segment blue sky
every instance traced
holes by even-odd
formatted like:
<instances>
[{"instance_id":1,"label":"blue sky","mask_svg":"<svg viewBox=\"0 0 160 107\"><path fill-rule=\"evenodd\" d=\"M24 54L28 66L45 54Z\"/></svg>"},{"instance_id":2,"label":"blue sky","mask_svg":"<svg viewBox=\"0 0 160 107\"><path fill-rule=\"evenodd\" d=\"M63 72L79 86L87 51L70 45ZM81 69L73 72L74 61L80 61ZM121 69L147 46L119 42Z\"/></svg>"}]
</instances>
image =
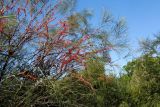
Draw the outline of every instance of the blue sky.
<instances>
[{"instance_id":1,"label":"blue sky","mask_svg":"<svg viewBox=\"0 0 160 107\"><path fill-rule=\"evenodd\" d=\"M100 16L100 12L101 13L103 8L105 8L110 12L111 12L114 17L117 18L123 17L126 20L128 28L128 37L130 42L131 48L135 49L134 50L138 48L138 40L140 40L147 37L153 38L153 35L160 31L160 0L77 0L77 9L79 10L86 9L84 8L93 10L94 14L94 18L92 20L96 25L99 20ZM123 63L125 63L124 60Z\"/></svg>"}]
</instances>

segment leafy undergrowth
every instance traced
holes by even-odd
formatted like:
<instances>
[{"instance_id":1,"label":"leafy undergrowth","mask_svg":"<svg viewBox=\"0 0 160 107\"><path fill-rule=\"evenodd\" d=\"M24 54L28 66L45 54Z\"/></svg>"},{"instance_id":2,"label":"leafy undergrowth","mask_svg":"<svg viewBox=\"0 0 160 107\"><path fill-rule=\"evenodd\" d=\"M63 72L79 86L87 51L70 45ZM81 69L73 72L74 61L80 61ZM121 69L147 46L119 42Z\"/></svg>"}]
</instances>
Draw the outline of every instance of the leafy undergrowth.
<instances>
[{"instance_id":1,"label":"leafy undergrowth","mask_svg":"<svg viewBox=\"0 0 160 107\"><path fill-rule=\"evenodd\" d=\"M104 71L103 64L98 64L94 62L96 61L92 61L92 64L88 63L88 68L90 68L85 71L82 71L78 73L74 71L70 72L68 75L61 79L56 81L53 79L42 78L35 82L14 77L6 79L2 82L0 90L1 92L0 99L0 103L1 107L11 107L15 106L20 107L26 107L30 106L37 107L41 106L64 107L91 107L96 106L94 107L118 106L121 102L123 99L117 83L115 77L111 76L105 76Z\"/></svg>"},{"instance_id":2,"label":"leafy undergrowth","mask_svg":"<svg viewBox=\"0 0 160 107\"><path fill-rule=\"evenodd\" d=\"M120 77L119 78L112 75L105 75L104 64L95 60L92 60L87 63L87 69L81 72L71 71L64 77L58 80L51 78L41 78L36 81L26 80L21 78L15 77L6 78L1 84L0 91L0 106L3 107L47 107L47 106L54 107L159 107L160 105L159 84L158 86L159 81L158 76L152 74L155 72L144 71L146 73L139 71L134 71L132 75L127 74ZM157 61L160 59L152 59L151 57L147 57L147 61L144 62L149 63L153 61ZM134 67L129 64L127 69L132 69L129 67ZM141 66L139 69L144 70L144 66ZM142 65L145 63L137 59ZM151 79L147 80L147 79L149 74ZM140 66L137 61L136 66Z\"/></svg>"}]
</instances>

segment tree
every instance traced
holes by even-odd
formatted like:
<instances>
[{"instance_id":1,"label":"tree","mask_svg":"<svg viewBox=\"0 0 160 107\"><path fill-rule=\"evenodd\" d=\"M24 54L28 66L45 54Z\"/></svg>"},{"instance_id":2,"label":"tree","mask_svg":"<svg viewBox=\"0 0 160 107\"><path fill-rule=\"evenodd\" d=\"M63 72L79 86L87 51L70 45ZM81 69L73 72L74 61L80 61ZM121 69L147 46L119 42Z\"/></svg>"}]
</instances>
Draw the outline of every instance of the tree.
<instances>
[{"instance_id":1,"label":"tree","mask_svg":"<svg viewBox=\"0 0 160 107\"><path fill-rule=\"evenodd\" d=\"M4 74L8 74L15 70L19 72L20 71L24 71L28 65L30 69L34 66L31 66L29 62L34 62L38 56L38 53L44 51L48 48L52 48L50 47L45 47L45 50L41 48L45 46L41 46L40 44L47 44L47 41L52 38L48 38L50 28L49 27L56 28L54 27L59 28L57 35L61 36L63 32L62 29L64 28L63 23L60 18L59 21L56 21L56 17L58 17L58 13L57 15L54 14L58 12L59 11L64 9L58 5L62 5L66 4L66 1L60 1L54 2L50 1L38 0L31 0L33 1L28 0L22 1L24 0L10 0L6 1L2 0L0 3L0 24L1 22L0 30L1 28L0 35L1 35L0 39L1 43L0 52L1 57L0 61L1 69L1 75L0 77L2 78ZM30 43L35 43L34 48L32 44ZM70 9L73 7L69 7L66 9ZM60 29L59 24L62 28L60 31ZM71 0L69 3L73 2ZM52 37L54 36L53 34ZM30 59L35 59L33 60ZM55 23L55 27L54 26Z\"/></svg>"},{"instance_id":2,"label":"tree","mask_svg":"<svg viewBox=\"0 0 160 107\"><path fill-rule=\"evenodd\" d=\"M159 52L160 44L160 33L159 33L154 36L155 38L154 39L150 39L148 38L140 42L141 48L142 49L144 53L157 54L159 55L160 51Z\"/></svg>"},{"instance_id":3,"label":"tree","mask_svg":"<svg viewBox=\"0 0 160 107\"><path fill-rule=\"evenodd\" d=\"M115 50L119 46L123 46L125 37L122 36L126 33L126 28L123 20L116 21L109 15L107 11L104 12L102 23L99 28L94 28L90 27L88 19L91 15L89 11L85 10L81 12L71 13L72 12L67 13L67 11L71 11L73 8L67 5L73 4L73 7L75 2L72 0L67 1L63 0L54 1L50 0L45 1L43 0L26 0L25 2L22 0L11 0L6 1L2 0L0 4L0 9L1 13L0 20L1 24L0 29L0 37L1 45L0 50L1 60L0 64L1 68L1 78L7 74L11 74L14 72L19 72L18 76L19 75L23 76L27 74L27 78L31 79L31 73L38 77L53 76L57 79L71 69L80 69L85 66L86 60L93 57L98 53L102 53L106 60L106 62L110 62L109 50ZM10 18L10 16L14 16L14 18ZM110 28L107 27L110 26Z\"/></svg>"},{"instance_id":4,"label":"tree","mask_svg":"<svg viewBox=\"0 0 160 107\"><path fill-rule=\"evenodd\" d=\"M98 28L93 27L89 21L92 15L89 11L85 10L78 12L72 12L75 2L74 0L56 0L58 1L48 0L1 0L0 3L0 74L0 92L0 105L3 106L58 106L85 106L100 105L104 106L109 104L118 105L121 101L114 101L113 96L115 96L120 99L118 87L113 77L106 78L105 74L104 63L111 63L110 51L124 46L125 42L125 38L126 28L124 20L116 20L106 11L104 11L101 23ZM101 59L102 61L98 63L97 57ZM107 79L111 82L106 83ZM84 71L86 73L81 73L80 71ZM92 79L88 81L88 77ZM106 92L105 95L101 93ZM94 63L91 62L95 59ZM106 91L109 90L108 93Z\"/></svg>"}]
</instances>

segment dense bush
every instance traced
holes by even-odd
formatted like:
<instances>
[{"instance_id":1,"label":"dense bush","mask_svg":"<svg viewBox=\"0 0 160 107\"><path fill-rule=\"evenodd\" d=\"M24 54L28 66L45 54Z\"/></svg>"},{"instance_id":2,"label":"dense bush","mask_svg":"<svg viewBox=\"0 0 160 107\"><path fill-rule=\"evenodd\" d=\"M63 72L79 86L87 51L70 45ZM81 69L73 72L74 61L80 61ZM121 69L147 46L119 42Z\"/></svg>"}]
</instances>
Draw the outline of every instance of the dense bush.
<instances>
[{"instance_id":1,"label":"dense bush","mask_svg":"<svg viewBox=\"0 0 160 107\"><path fill-rule=\"evenodd\" d=\"M48 77L39 79L40 80L34 81L30 80L26 80L17 76L7 77L1 83L0 92L1 90L0 97L0 106L4 107L9 106L20 106L18 107L25 106L23 107L32 106L38 107L40 106L69 107L111 107L136 107L134 106L143 107L159 107L160 103L160 86L159 67L160 57L153 57L150 55L145 55L129 63L124 67L128 73L123 75L119 77L116 77L112 75L105 75L104 63L99 60L89 60L84 71L77 72L75 71L71 71L64 77L57 80Z\"/></svg>"},{"instance_id":2,"label":"dense bush","mask_svg":"<svg viewBox=\"0 0 160 107\"><path fill-rule=\"evenodd\" d=\"M130 95L132 99L132 105L138 106L151 107L158 107L160 103L160 75L160 58L159 56L155 57L154 58L151 54L147 54L133 61L128 63L128 65L124 67L128 73L125 78L128 78L128 85L127 87L130 93Z\"/></svg>"},{"instance_id":3,"label":"dense bush","mask_svg":"<svg viewBox=\"0 0 160 107\"><path fill-rule=\"evenodd\" d=\"M85 71L81 71L80 73L74 72L76 71L71 71L68 75L57 81L53 79L41 79L37 82L33 82L28 80L21 80L17 77L9 78L2 82L1 86L0 90L1 88L0 102L1 106L33 106L47 106L64 107L62 106L69 107L94 107L92 106L99 107L104 107L108 106L110 107L115 106L119 106L123 99L124 98L119 87L118 86L116 78L112 76L107 76L103 73L105 73L103 64L94 61L90 61L88 64L87 70Z\"/></svg>"}]
</instances>

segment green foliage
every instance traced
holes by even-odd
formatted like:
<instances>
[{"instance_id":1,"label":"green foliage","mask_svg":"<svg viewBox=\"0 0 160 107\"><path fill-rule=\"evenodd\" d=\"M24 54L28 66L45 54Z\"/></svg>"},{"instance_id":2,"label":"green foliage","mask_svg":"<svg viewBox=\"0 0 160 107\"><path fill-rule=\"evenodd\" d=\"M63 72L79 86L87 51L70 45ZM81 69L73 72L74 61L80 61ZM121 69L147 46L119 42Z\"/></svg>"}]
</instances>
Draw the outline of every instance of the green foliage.
<instances>
[{"instance_id":1,"label":"green foliage","mask_svg":"<svg viewBox=\"0 0 160 107\"><path fill-rule=\"evenodd\" d=\"M160 33L159 33L154 36L155 38L154 39L150 39L148 38L140 42L141 48L145 54L146 53L154 54L152 53L160 55L159 47L160 49L159 45L160 47Z\"/></svg>"},{"instance_id":2,"label":"green foliage","mask_svg":"<svg viewBox=\"0 0 160 107\"><path fill-rule=\"evenodd\" d=\"M11 81L9 80L3 82L0 89L1 90L0 101L0 105L1 107L12 106L20 107L37 106L45 106L64 107L62 106L69 107L75 107L79 106L86 107L94 105L94 94L90 88L83 84L84 83L78 80L78 79L71 76L69 77L67 77L62 80L58 81L55 82L54 80L46 79L42 79L36 82L18 80L16 80L21 82L16 82L15 79ZM14 85L13 83L14 81Z\"/></svg>"},{"instance_id":3,"label":"green foliage","mask_svg":"<svg viewBox=\"0 0 160 107\"><path fill-rule=\"evenodd\" d=\"M160 62L160 58L159 56L155 57L152 57L152 55L148 54L145 55L133 61L128 63L126 67L125 65L125 69L128 73L129 81L127 89L128 88L129 88L132 99L134 102L133 104L141 106L149 107L151 106L155 106L159 104L160 99L160 83L160 65L159 67Z\"/></svg>"},{"instance_id":4,"label":"green foliage","mask_svg":"<svg viewBox=\"0 0 160 107\"><path fill-rule=\"evenodd\" d=\"M95 60L91 60L87 63L87 67L86 71L83 72L83 75L90 80L91 83L95 90L96 96L96 105L97 103L96 107L111 107L115 106L116 107L120 105L124 98L123 99L123 94L121 89L123 88L119 87L116 77L115 77L111 75L107 75L107 76L105 75L104 62L100 61L102 60L97 59Z\"/></svg>"},{"instance_id":5,"label":"green foliage","mask_svg":"<svg viewBox=\"0 0 160 107\"><path fill-rule=\"evenodd\" d=\"M159 107L160 103L160 86L159 67L160 57L152 57L152 55L145 55L133 61L128 63L125 68L128 73L123 75L120 77L115 77L111 75L105 75L104 62L97 58L96 59L90 59L86 64L86 69L82 71L78 72L74 71L70 71L66 76L60 79L55 81L55 78L42 78L36 81L32 81L17 77L17 76L4 79L1 84L0 91L1 91L0 96L0 106L4 107L7 106L15 106L19 107L23 106L27 107L28 106L43 106L66 107L107 107L149 107Z\"/></svg>"},{"instance_id":6,"label":"green foliage","mask_svg":"<svg viewBox=\"0 0 160 107\"><path fill-rule=\"evenodd\" d=\"M2 82L0 90L1 91L0 100L0 104L2 107L5 106L16 106L18 107L23 106L27 107L28 106L45 106L64 107L62 106L69 107L100 107L104 107L108 106L111 107L115 106L119 106L123 100L122 94L120 89L117 83L118 83L115 77L111 76L106 76L105 73L104 66L103 62L95 62L94 60L90 60L87 64L87 69L78 73L74 71L70 72L68 75L57 81L53 79L46 79L48 78L41 79L36 82L31 81L16 77L12 77L12 81L11 78L7 78ZM8 102L7 104L5 103Z\"/></svg>"}]
</instances>

